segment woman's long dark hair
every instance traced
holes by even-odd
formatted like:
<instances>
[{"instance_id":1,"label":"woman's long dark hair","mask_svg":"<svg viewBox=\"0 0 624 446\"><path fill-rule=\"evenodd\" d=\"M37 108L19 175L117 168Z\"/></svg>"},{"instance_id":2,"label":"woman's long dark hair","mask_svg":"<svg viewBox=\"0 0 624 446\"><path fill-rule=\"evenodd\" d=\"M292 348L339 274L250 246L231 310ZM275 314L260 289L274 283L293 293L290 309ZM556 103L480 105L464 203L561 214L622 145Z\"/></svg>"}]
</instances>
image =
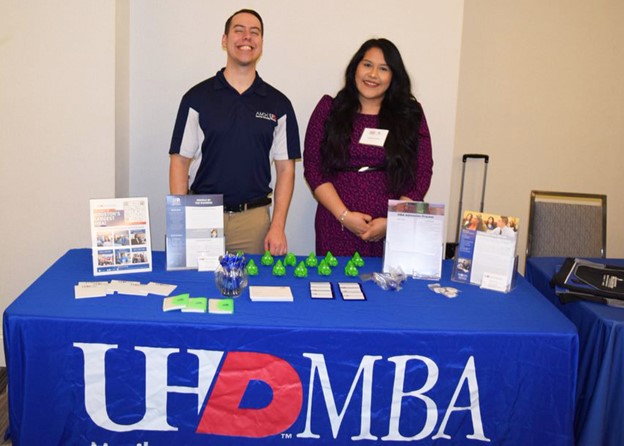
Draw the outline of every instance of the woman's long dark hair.
<instances>
[{"instance_id":1,"label":"woman's long dark hair","mask_svg":"<svg viewBox=\"0 0 624 446\"><path fill-rule=\"evenodd\" d=\"M358 66L367 51L372 48L378 48L383 52L385 60L392 73L392 79L383 99L379 116L379 127L390 131L385 143L387 186L392 195L398 197L415 178L414 164L417 156L418 144L418 133L423 113L422 108L411 92L411 82L398 49L390 40L382 39L369 39L359 49L348 64L345 75L345 86L338 93L333 102L332 109L325 125L325 135L320 147L324 172L331 175L344 169L348 162L353 122L360 109L359 95L355 81L355 74Z\"/></svg>"}]
</instances>

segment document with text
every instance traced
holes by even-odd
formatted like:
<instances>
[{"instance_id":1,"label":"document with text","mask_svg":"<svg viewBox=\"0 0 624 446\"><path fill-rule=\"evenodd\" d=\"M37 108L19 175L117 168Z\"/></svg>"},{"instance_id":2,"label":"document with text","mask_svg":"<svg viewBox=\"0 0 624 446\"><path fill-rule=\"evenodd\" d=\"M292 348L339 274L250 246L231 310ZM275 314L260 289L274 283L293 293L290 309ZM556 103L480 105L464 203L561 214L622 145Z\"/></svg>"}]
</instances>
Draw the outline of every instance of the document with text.
<instances>
[{"instance_id":1,"label":"document with text","mask_svg":"<svg viewBox=\"0 0 624 446\"><path fill-rule=\"evenodd\" d=\"M403 272L417 279L426 279L435 280L440 279L443 259L444 205L431 203L390 200L388 209L383 271L388 273L393 268L400 267Z\"/></svg>"}]
</instances>

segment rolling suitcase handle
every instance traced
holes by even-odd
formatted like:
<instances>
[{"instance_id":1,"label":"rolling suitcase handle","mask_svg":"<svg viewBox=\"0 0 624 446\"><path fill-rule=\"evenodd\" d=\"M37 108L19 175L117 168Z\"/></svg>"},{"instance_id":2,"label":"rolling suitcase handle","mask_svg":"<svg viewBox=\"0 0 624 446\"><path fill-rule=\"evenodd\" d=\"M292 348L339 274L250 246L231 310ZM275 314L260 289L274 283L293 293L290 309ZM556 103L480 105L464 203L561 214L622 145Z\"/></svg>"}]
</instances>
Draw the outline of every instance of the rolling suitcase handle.
<instances>
[{"instance_id":1,"label":"rolling suitcase handle","mask_svg":"<svg viewBox=\"0 0 624 446\"><path fill-rule=\"evenodd\" d=\"M462 157L462 171L460 191L459 206L458 212L457 227L456 237L455 241L458 242L459 238L463 203L464 183L466 164L467 159L483 159L485 164L484 175L483 181L481 198L479 211L483 213L484 203L484 198L486 186L487 172L488 165L489 161L489 156L485 154L464 154Z\"/></svg>"}]
</instances>

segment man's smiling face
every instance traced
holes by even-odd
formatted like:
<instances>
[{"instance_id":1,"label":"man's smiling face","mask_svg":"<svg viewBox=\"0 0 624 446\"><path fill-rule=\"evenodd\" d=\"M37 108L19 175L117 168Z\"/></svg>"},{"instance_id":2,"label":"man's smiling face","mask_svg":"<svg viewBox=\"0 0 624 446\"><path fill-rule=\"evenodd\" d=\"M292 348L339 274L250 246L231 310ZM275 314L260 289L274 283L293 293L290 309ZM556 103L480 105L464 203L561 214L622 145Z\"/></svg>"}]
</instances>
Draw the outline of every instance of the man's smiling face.
<instances>
[{"instance_id":1,"label":"man's smiling face","mask_svg":"<svg viewBox=\"0 0 624 446\"><path fill-rule=\"evenodd\" d=\"M222 36L222 46L227 50L228 59L238 65L242 66L255 65L262 54L263 45L262 26L260 22L254 15L247 13L239 13L233 17L228 32Z\"/></svg>"}]
</instances>

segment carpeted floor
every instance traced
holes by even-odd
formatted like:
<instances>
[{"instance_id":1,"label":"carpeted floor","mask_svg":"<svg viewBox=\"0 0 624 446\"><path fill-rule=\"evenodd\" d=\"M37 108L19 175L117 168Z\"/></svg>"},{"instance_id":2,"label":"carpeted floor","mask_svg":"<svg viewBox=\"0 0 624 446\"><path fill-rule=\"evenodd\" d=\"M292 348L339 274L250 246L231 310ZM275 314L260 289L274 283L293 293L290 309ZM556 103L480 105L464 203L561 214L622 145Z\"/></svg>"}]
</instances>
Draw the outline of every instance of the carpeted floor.
<instances>
[{"instance_id":1,"label":"carpeted floor","mask_svg":"<svg viewBox=\"0 0 624 446\"><path fill-rule=\"evenodd\" d=\"M12 443L9 441L4 441L4 437L8 426L8 409L7 386L7 379L6 368L2 367L0 369L0 445L9 445Z\"/></svg>"}]
</instances>

